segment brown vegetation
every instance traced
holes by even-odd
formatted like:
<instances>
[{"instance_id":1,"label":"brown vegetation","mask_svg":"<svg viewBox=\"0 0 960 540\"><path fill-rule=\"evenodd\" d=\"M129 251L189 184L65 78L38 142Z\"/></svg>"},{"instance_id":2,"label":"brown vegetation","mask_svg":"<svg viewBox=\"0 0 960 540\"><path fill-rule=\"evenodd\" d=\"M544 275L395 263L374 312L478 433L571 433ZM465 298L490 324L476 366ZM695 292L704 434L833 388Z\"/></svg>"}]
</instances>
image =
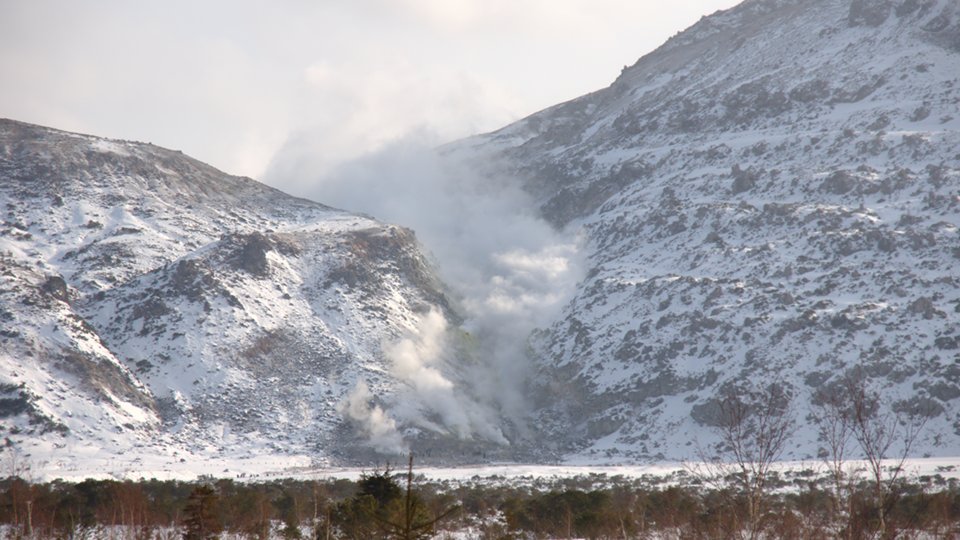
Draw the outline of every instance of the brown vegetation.
<instances>
[{"instance_id":1,"label":"brown vegetation","mask_svg":"<svg viewBox=\"0 0 960 540\"><path fill-rule=\"evenodd\" d=\"M743 518L750 515L751 500L737 488L739 480L731 479L728 488L709 487L688 476L682 485L657 484L655 479L632 480L594 476L522 485L487 483L455 485L419 481L410 471L398 476L387 470L365 474L360 480L278 481L263 483L238 483L228 480L188 483L172 481L102 481L29 483L17 477L0 481L0 529L13 538L101 537L108 530L124 531L111 537L154 538L163 530L168 538L214 538L228 532L235 538L395 539L428 538L438 529L459 530L470 528L479 539L587 538L592 539L657 538L709 539L742 537L754 533ZM758 535L765 538L877 538L877 512L872 481L847 482L848 525L839 536L834 527L836 502L830 478L819 478L809 470L790 477L770 473L761 503L765 513ZM930 537L950 538L960 534L960 482L937 477L897 484L897 495L885 508L885 538L903 538L922 533Z\"/></svg>"}]
</instances>

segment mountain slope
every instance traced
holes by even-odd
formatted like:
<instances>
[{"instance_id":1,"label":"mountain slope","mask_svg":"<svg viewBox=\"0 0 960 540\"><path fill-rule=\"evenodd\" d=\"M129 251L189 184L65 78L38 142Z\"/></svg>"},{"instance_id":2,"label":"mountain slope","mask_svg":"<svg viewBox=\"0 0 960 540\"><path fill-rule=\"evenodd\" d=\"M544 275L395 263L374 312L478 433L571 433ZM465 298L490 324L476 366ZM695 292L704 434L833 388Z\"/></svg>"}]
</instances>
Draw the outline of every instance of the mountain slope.
<instances>
[{"instance_id":1,"label":"mountain slope","mask_svg":"<svg viewBox=\"0 0 960 540\"><path fill-rule=\"evenodd\" d=\"M443 149L449 157L471 161L491 175L515 175L539 201L542 214L558 226L582 227L588 237L589 275L557 321L532 340L539 367L540 425L559 451L594 457L689 457L712 442L719 395L777 384L788 396L801 426L790 446L795 457L816 455L818 444L808 414L818 395L837 390L846 376L856 376L883 395L882 408L930 416L918 453L951 454L960 446L960 235L960 6L950 0L748 0L738 7L703 19L624 71L610 87L544 111L494 133L462 141Z\"/></svg>"},{"instance_id":2,"label":"mountain slope","mask_svg":"<svg viewBox=\"0 0 960 540\"><path fill-rule=\"evenodd\" d=\"M0 234L2 265L0 360L0 417L5 438L35 454L68 467L82 467L82 455L109 458L151 455L200 459L226 455L300 455L319 460L347 461L403 449L406 444L430 444L443 459L445 447L458 448L477 434L461 425L451 426L428 404L418 404L414 379L405 378L383 348L421 334L424 321L433 316L456 323L457 318L412 232L286 195L249 179L230 176L176 152L146 144L102 139L4 120L0 122L0 201L4 214ZM390 417L391 446L372 441L369 414L403 402L406 414ZM430 366L445 383L461 386L464 369L453 356Z\"/></svg>"}]
</instances>

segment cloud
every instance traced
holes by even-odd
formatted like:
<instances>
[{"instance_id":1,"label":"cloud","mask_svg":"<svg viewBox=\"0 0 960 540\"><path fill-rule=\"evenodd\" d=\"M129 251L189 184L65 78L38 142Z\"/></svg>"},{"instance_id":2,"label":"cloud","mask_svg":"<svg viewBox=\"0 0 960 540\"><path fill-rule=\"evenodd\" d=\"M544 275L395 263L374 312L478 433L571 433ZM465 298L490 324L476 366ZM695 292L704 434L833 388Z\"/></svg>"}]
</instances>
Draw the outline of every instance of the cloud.
<instances>
[{"instance_id":1,"label":"cloud","mask_svg":"<svg viewBox=\"0 0 960 540\"><path fill-rule=\"evenodd\" d=\"M390 143L409 137L416 137L428 144L436 144L498 126L515 118L520 107L506 91L496 85L456 70L423 65L402 56L379 53L375 57L356 62L318 61L305 68L302 75L303 83L300 99L303 104L301 125L293 131L267 167L264 177L266 181L295 194L310 194L309 183L319 174L327 174L336 167L366 154L380 150Z\"/></svg>"},{"instance_id":2,"label":"cloud","mask_svg":"<svg viewBox=\"0 0 960 540\"><path fill-rule=\"evenodd\" d=\"M5 75L0 89L0 116L106 136L146 141L180 150L229 172L261 177L277 149L299 142L325 154L330 167L382 147L386 143L416 131L428 132L441 141L498 127L522 115L609 84L624 64L629 64L704 13L735 4L738 0L678 0L667 9L649 2L558 0L360 0L348 2L222 0L151 3L104 0L95 3L54 0L39 2L5 2L0 13L0 69Z\"/></svg>"}]
</instances>

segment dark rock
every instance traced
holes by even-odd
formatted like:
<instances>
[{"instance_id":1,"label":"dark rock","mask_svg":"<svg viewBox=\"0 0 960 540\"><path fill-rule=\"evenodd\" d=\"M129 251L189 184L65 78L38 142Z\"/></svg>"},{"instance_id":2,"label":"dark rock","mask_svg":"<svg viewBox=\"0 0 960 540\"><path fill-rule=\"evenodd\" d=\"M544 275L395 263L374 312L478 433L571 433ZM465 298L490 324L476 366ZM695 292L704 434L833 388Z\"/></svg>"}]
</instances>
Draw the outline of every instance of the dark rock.
<instances>
[{"instance_id":1,"label":"dark rock","mask_svg":"<svg viewBox=\"0 0 960 540\"><path fill-rule=\"evenodd\" d=\"M65 280L59 276L49 276L40 289L54 298L63 302L69 302L69 292Z\"/></svg>"},{"instance_id":2,"label":"dark rock","mask_svg":"<svg viewBox=\"0 0 960 540\"><path fill-rule=\"evenodd\" d=\"M267 252L273 250L273 245L269 238L262 234L258 233L252 233L252 234L241 237L241 245L233 261L236 267L245 271L255 276L263 278L269 276L269 265L267 257Z\"/></svg>"},{"instance_id":3,"label":"dark rock","mask_svg":"<svg viewBox=\"0 0 960 540\"><path fill-rule=\"evenodd\" d=\"M935 345L938 349L943 350L955 350L960 348L960 337L956 336L942 336L935 339Z\"/></svg>"},{"instance_id":4,"label":"dark rock","mask_svg":"<svg viewBox=\"0 0 960 540\"><path fill-rule=\"evenodd\" d=\"M892 4L891 0L852 0L848 15L848 23L852 26L856 26L863 25L871 27L876 27L882 25L890 15Z\"/></svg>"},{"instance_id":5,"label":"dark rock","mask_svg":"<svg viewBox=\"0 0 960 540\"><path fill-rule=\"evenodd\" d=\"M932 299L928 297L921 297L912 302L908 307L908 311L909 313L921 315L926 320L930 320L936 317L942 317L946 315L945 313L935 307Z\"/></svg>"},{"instance_id":6,"label":"dark rock","mask_svg":"<svg viewBox=\"0 0 960 540\"><path fill-rule=\"evenodd\" d=\"M945 402L960 398L960 386L946 382L936 382L925 387L930 396Z\"/></svg>"},{"instance_id":7,"label":"dark rock","mask_svg":"<svg viewBox=\"0 0 960 540\"><path fill-rule=\"evenodd\" d=\"M825 191L835 194L844 194L853 190L857 185L857 179L850 172L843 170L838 170L829 175L821 184L820 188Z\"/></svg>"},{"instance_id":8,"label":"dark rock","mask_svg":"<svg viewBox=\"0 0 960 540\"><path fill-rule=\"evenodd\" d=\"M791 100L806 103L825 101L831 96L831 89L829 84L826 80L820 79L815 79L803 83L795 87L788 93Z\"/></svg>"},{"instance_id":9,"label":"dark rock","mask_svg":"<svg viewBox=\"0 0 960 540\"><path fill-rule=\"evenodd\" d=\"M933 418L942 415L945 410L941 403L928 397L922 396L915 396L907 400L897 402L892 405L892 409L896 412L904 414L910 417L919 418Z\"/></svg>"},{"instance_id":10,"label":"dark rock","mask_svg":"<svg viewBox=\"0 0 960 540\"><path fill-rule=\"evenodd\" d=\"M731 171L731 174L734 179L731 187L731 191L734 195L751 190L757 185L757 182L760 177L760 172L754 169L742 170L738 165L734 165Z\"/></svg>"},{"instance_id":11,"label":"dark rock","mask_svg":"<svg viewBox=\"0 0 960 540\"><path fill-rule=\"evenodd\" d=\"M713 398L696 404L691 407L690 414L691 418L701 425L711 427L719 427L723 425L723 414L720 400Z\"/></svg>"}]
</instances>

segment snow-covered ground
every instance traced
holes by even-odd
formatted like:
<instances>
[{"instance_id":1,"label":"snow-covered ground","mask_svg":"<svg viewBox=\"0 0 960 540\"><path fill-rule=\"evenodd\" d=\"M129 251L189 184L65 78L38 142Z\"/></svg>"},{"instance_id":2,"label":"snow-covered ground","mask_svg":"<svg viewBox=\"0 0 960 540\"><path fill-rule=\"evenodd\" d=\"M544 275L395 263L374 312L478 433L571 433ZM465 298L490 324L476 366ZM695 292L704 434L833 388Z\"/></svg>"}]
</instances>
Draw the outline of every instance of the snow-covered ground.
<instances>
[{"instance_id":1,"label":"snow-covered ground","mask_svg":"<svg viewBox=\"0 0 960 540\"><path fill-rule=\"evenodd\" d=\"M86 478L128 480L150 479L187 481L202 478L225 478L252 482L286 478L301 479L357 479L363 474L385 467L386 462L363 467L337 467L321 463L305 455L273 455L245 449L236 453L201 459L188 453L174 452L170 455L133 454L125 456L90 448L69 448L69 459L61 449L37 449L33 454L20 456L20 462L29 467L25 477L37 482L55 480L80 481ZM600 485L611 479L634 480L648 480L651 484L680 483L708 469L699 462L654 461L630 464L602 463L572 460L568 462L553 464L493 463L446 467L414 465L414 473L428 480L458 484L549 484L552 480L595 477ZM902 477L915 480L927 476L960 479L960 457L910 458L904 462ZM827 474L826 464L821 460L779 461L771 470L787 476L811 471L818 477ZM855 475L865 476L867 464L863 461L849 460L844 469ZM403 463L389 463L391 469L397 472L405 471ZM896 464L896 460L887 460L884 465L889 468Z\"/></svg>"},{"instance_id":2,"label":"snow-covered ground","mask_svg":"<svg viewBox=\"0 0 960 540\"><path fill-rule=\"evenodd\" d=\"M446 468L428 467L416 467L414 472L428 480L460 484L473 483L496 484L532 484L549 485L552 480L579 478L595 478L600 485L611 479L636 480L648 480L652 483L680 483L695 476L694 471L703 467L701 462L665 462L633 465L553 465L497 464ZM954 458L924 458L910 459L904 462L902 476L908 479L917 479L924 476L939 476L945 479L960 479L960 457ZM289 471L297 478L315 479L334 478L355 479L371 469L343 468L307 469ZM824 463L815 461L786 461L775 464L772 470L782 475L788 475L813 471L816 477L826 476L827 470ZM863 461L849 461L844 468L855 475L864 476L867 464ZM896 465L896 461L888 460L883 463L887 469Z\"/></svg>"},{"instance_id":3,"label":"snow-covered ground","mask_svg":"<svg viewBox=\"0 0 960 540\"><path fill-rule=\"evenodd\" d=\"M217 463L216 473L224 472L220 456L374 453L371 447L404 450L399 430L417 425L424 437L446 437L474 426L450 426L437 404L425 401L415 386L420 375L449 390L463 380L455 362L407 355L403 367L385 351L385 345L409 342L415 350L425 320L452 314L443 290L411 230L290 196L250 179L230 176L177 152L141 143L109 140L0 119L0 275L0 438L58 470L113 475L143 467L158 476L179 474L181 460ZM269 466L281 468L303 460L282 458Z\"/></svg>"},{"instance_id":4,"label":"snow-covered ground","mask_svg":"<svg viewBox=\"0 0 960 540\"><path fill-rule=\"evenodd\" d=\"M697 446L715 447L718 404L723 397L777 388L800 424L785 457L800 460L819 452L815 404L845 391L851 379L877 394L881 411L928 418L914 453L952 461L960 448L960 119L960 12L955 1L751 0L698 22L628 68L610 87L534 115L500 131L449 146L444 155L477 160L477 167L530 191L545 218L584 233L587 273L563 311L529 339L532 380L523 386L531 419L506 420L469 393L470 363L487 365L490 358L447 358L433 354L433 313L449 314L452 348L479 349L455 322L457 309L431 271L411 232L292 197L152 145L112 141L8 121L0 124L0 414L0 434L30 458L39 477L159 477L283 475L339 463L362 463L420 448L468 460L525 460L597 466L607 463L660 463L697 456Z\"/></svg>"},{"instance_id":5,"label":"snow-covered ground","mask_svg":"<svg viewBox=\"0 0 960 540\"><path fill-rule=\"evenodd\" d=\"M540 210L558 225L585 230L588 273L550 329L533 336L541 391L538 427L563 452L598 459L690 458L697 455L697 442L710 447L718 402L731 393L743 396L774 387L783 393L802 425L787 449L790 460L818 455L815 403L843 393L850 380L877 394L880 408L928 418L915 455L954 456L960 446L960 283L957 268L960 221L960 115L956 114L960 91L960 15L956 1L751 0L704 19L626 69L611 86L541 112L498 131L447 146L445 153L470 160L493 176L510 175L539 197Z\"/></svg>"}]
</instances>

